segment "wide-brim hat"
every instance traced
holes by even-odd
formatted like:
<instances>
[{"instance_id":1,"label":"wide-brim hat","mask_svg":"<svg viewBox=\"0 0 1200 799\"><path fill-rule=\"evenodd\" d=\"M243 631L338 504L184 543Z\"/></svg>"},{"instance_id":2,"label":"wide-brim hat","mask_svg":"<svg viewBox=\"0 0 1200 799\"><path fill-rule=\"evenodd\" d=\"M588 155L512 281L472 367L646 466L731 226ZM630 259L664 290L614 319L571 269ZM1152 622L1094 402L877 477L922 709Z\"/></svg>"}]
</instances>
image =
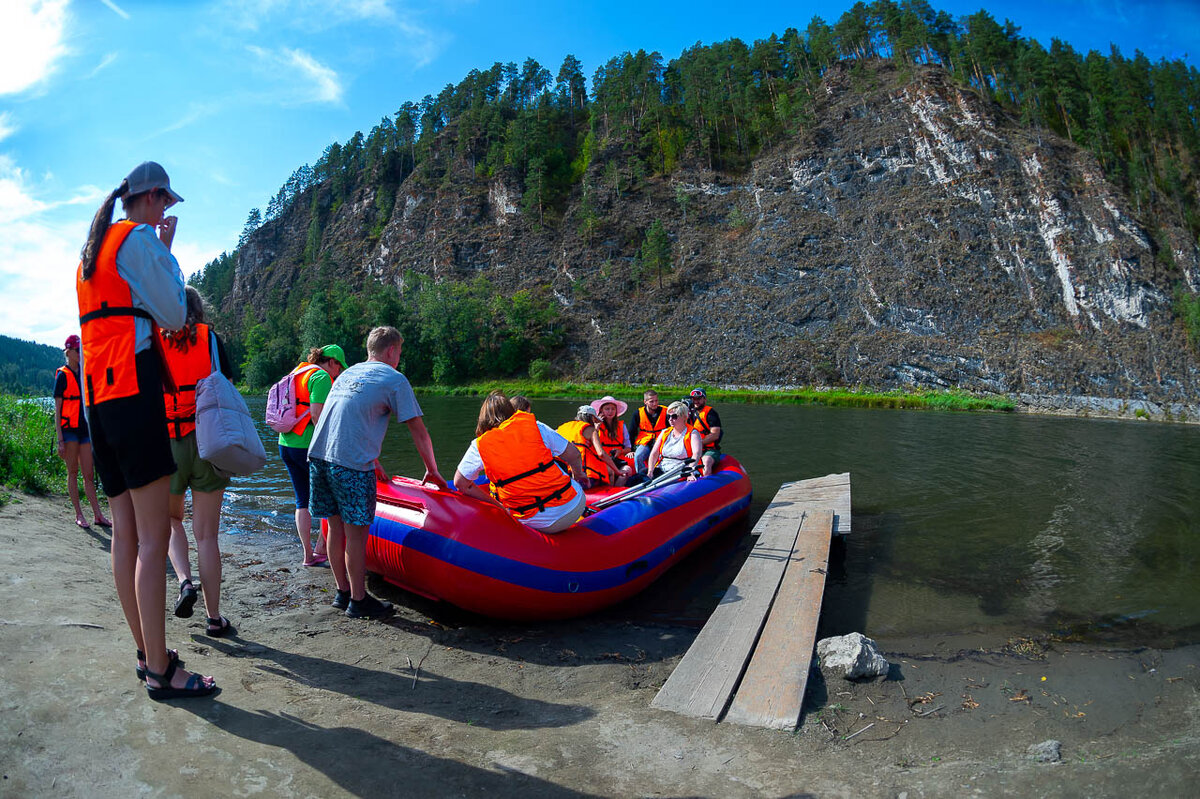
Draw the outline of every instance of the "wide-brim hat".
<instances>
[{"instance_id":1,"label":"wide-brim hat","mask_svg":"<svg viewBox=\"0 0 1200 799\"><path fill-rule=\"evenodd\" d=\"M590 403L591 407L598 413L605 404L615 404L618 410L618 415L623 415L627 412L628 404L609 395L606 396Z\"/></svg>"}]
</instances>

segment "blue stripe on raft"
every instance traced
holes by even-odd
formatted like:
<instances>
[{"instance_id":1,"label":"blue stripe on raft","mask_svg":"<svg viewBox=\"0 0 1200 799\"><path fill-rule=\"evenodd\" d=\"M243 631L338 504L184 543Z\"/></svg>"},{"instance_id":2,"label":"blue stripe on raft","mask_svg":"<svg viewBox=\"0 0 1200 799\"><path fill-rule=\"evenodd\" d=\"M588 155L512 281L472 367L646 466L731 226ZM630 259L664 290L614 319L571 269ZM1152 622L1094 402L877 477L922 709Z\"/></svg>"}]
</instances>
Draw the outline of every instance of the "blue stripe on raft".
<instances>
[{"instance_id":1,"label":"blue stripe on raft","mask_svg":"<svg viewBox=\"0 0 1200 799\"><path fill-rule=\"evenodd\" d=\"M579 524L600 535L609 536L622 532L663 512L674 509L708 495L742 479L747 479L741 471L728 470L691 482L681 481L652 491L639 497L624 501L581 520Z\"/></svg>"},{"instance_id":2,"label":"blue stripe on raft","mask_svg":"<svg viewBox=\"0 0 1200 799\"><path fill-rule=\"evenodd\" d=\"M370 529L370 534L466 570L529 589L555 593L583 593L617 588L636 579L659 566L708 530L748 508L751 499L748 495L728 506L710 514L630 564L594 571L565 571L536 566L481 550L390 519L377 519Z\"/></svg>"}]
</instances>

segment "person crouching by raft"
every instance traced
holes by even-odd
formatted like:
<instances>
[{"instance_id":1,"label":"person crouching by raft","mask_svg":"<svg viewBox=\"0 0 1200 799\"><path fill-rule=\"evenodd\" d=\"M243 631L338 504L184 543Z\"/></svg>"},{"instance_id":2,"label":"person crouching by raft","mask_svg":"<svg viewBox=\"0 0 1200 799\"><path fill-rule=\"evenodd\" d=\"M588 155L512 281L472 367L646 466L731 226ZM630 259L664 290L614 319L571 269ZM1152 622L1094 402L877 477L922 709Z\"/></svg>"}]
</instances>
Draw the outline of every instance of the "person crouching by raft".
<instances>
[{"instance_id":1,"label":"person crouching by raft","mask_svg":"<svg viewBox=\"0 0 1200 799\"><path fill-rule=\"evenodd\" d=\"M195 540L207 616L205 633L211 637L223 637L237 632L219 610L222 570L218 533L223 494L230 481L210 463L199 456L196 432L196 384L213 372L214 362L228 379L234 376L222 342L205 322L203 299L195 288L187 286L187 317L184 327L174 333L162 332L164 362L171 375L174 390L164 388L164 400L171 451L177 468L170 480L169 512L171 521L169 556L180 583L174 610L176 617L191 618L198 591L193 585L187 538L183 523L185 493L191 488L193 509L192 529Z\"/></svg>"},{"instance_id":2,"label":"person crouching by raft","mask_svg":"<svg viewBox=\"0 0 1200 799\"><path fill-rule=\"evenodd\" d=\"M628 408L626 403L609 395L590 403L598 415L597 431L601 445L611 457L621 476L628 482L628 477L633 474L634 468L624 460L624 456L633 452L627 427L620 417L625 414Z\"/></svg>"},{"instance_id":3,"label":"person crouching by raft","mask_svg":"<svg viewBox=\"0 0 1200 799\"><path fill-rule=\"evenodd\" d=\"M311 539L310 488L308 452L314 431L333 383L347 367L344 352L341 346L331 344L310 349L306 360L300 363L291 373L294 379L293 388L297 405L308 407L290 432L280 433L278 439L279 452L287 470L293 489L296 508L294 515L296 530L305 555L301 565L307 567L325 566L328 562L324 537L318 534L315 547Z\"/></svg>"},{"instance_id":4,"label":"person crouching by raft","mask_svg":"<svg viewBox=\"0 0 1200 799\"><path fill-rule=\"evenodd\" d=\"M637 410L632 421L635 450L634 461L634 470L640 474L647 474L647 461L657 435L669 425L666 419L666 408L660 405L658 394L655 390L649 389L644 392L644 403Z\"/></svg>"},{"instance_id":5,"label":"person crouching by raft","mask_svg":"<svg viewBox=\"0 0 1200 799\"><path fill-rule=\"evenodd\" d=\"M670 426L658 434L652 446L648 461L648 475L656 476L684 464L687 459L695 459L703 450L702 438L697 430L689 424L689 405L682 401L678 401L671 404L666 411L666 417ZM704 476L710 475L711 471L706 460L704 464ZM686 478L690 481L697 479L693 473Z\"/></svg>"},{"instance_id":6,"label":"person crouching by raft","mask_svg":"<svg viewBox=\"0 0 1200 799\"><path fill-rule=\"evenodd\" d=\"M612 458L604 449L601 444L597 428L597 417L595 409L588 405L578 407L575 419L559 425L556 432L576 447L581 457L584 471L584 479L580 481L585 489L604 484L623 485L625 480Z\"/></svg>"},{"instance_id":7,"label":"person crouching by raft","mask_svg":"<svg viewBox=\"0 0 1200 799\"><path fill-rule=\"evenodd\" d=\"M705 475L712 474L722 455L720 448L720 443L723 437L723 432L719 415L713 407L707 404L705 391L701 388L695 388L690 393L689 399L694 416L693 427L700 433L703 445L703 456Z\"/></svg>"},{"instance_id":8,"label":"person crouching by raft","mask_svg":"<svg viewBox=\"0 0 1200 799\"><path fill-rule=\"evenodd\" d=\"M83 408L80 374L80 336L72 334L65 341L63 354L67 365L57 368L54 388L57 452L68 468L68 493L75 512L75 524L84 530L90 527L82 511L79 499L78 475L82 471L86 496L90 503L95 525L109 529L113 525L101 512L97 496L89 431Z\"/></svg>"},{"instance_id":9,"label":"person crouching by raft","mask_svg":"<svg viewBox=\"0 0 1200 799\"><path fill-rule=\"evenodd\" d=\"M536 420L532 413L516 409L507 396L499 391L493 391L483 400L474 438L454 473L454 485L460 492L484 501L492 501L504 508L521 523L545 533L556 533L568 528L579 519L585 508L585 497L578 479L584 472L579 452L563 436ZM485 471L490 481L490 496L473 481ZM564 471L555 458L565 460L576 480Z\"/></svg>"},{"instance_id":10,"label":"person crouching by raft","mask_svg":"<svg viewBox=\"0 0 1200 799\"><path fill-rule=\"evenodd\" d=\"M165 210L182 199L171 189L166 171L157 163L145 162L136 167L107 198L95 214L77 271L77 295L81 326L83 380L96 469L113 514L112 565L118 598L138 650L136 671L152 700L206 696L216 690L215 680L182 670L177 652L167 650L165 639L166 564L169 535L169 477L176 471L168 437L162 391L163 373L157 353L157 325L172 330L182 327L186 319L184 280L178 263L170 251L177 225L176 216L165 216ZM127 219L112 223L113 208L119 197Z\"/></svg>"},{"instance_id":11,"label":"person crouching by raft","mask_svg":"<svg viewBox=\"0 0 1200 799\"><path fill-rule=\"evenodd\" d=\"M367 338L368 360L345 370L334 384L320 415L309 448L312 516L328 519L328 555L337 590L331 605L353 618L377 618L391 613L392 605L367 594L365 578L366 539L376 506L377 482L389 480L378 460L391 417L407 425L426 470L423 481L448 491L448 485L438 470L431 440L422 418L422 411L405 376L396 370L402 354L403 337L395 327L376 327Z\"/></svg>"}]
</instances>

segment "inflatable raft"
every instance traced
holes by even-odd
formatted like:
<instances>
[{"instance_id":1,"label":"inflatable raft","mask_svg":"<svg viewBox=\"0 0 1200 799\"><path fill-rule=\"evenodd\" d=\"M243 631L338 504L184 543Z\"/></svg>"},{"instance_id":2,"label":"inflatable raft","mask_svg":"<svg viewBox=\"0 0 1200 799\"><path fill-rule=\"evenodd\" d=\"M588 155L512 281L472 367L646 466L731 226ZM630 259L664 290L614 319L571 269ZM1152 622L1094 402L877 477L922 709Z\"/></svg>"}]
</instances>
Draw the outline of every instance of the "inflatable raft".
<instances>
[{"instance_id":1,"label":"inflatable raft","mask_svg":"<svg viewBox=\"0 0 1200 799\"><path fill-rule=\"evenodd\" d=\"M615 603L642 590L674 564L748 511L751 497L750 480L736 459L725 456L714 474L692 482L678 480L603 506L622 490L609 487L588 493L588 505L603 507L562 532L549 536L522 525L500 507L399 476L378 485L376 517L368 533L366 567L406 590L491 617L515 620L559 619L583 615Z\"/></svg>"}]
</instances>

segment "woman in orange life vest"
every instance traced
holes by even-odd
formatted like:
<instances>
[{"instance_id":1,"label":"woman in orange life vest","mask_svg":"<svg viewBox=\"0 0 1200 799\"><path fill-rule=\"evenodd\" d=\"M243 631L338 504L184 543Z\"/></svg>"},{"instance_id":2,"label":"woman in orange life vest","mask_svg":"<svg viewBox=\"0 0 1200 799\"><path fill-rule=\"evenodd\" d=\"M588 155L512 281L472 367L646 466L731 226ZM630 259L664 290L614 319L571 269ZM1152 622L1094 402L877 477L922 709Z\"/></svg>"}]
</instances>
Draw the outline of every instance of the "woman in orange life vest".
<instances>
[{"instance_id":1,"label":"woman in orange life vest","mask_svg":"<svg viewBox=\"0 0 1200 799\"><path fill-rule=\"evenodd\" d=\"M567 440L549 427L537 421L531 413L516 410L505 394L494 390L484 400L477 422L476 435L459 464L454 475L454 486L461 492L481 500L495 502L524 524L545 533L558 532L576 523L585 508L585 498L580 484L564 471L555 458L562 458L577 478L582 475L583 469L579 454ZM490 481L490 495L475 484L474 480L485 471Z\"/></svg>"},{"instance_id":2,"label":"woman in orange life vest","mask_svg":"<svg viewBox=\"0 0 1200 799\"><path fill-rule=\"evenodd\" d=\"M169 509L171 520L169 555L180 584L174 612L178 618L191 618L198 591L193 587L187 538L183 527L184 495L191 488L193 509L192 527L204 589L204 601L207 614L206 634L215 638L236 632L219 610L222 569L218 544L218 532L223 494L230 480L199 456L196 433L196 384L213 372L214 360L224 376L232 379L233 375L222 342L206 323L202 298L195 288L187 286L187 316L185 326L173 334L162 332L164 360L176 390L164 389L164 399L171 450L177 469L170 479Z\"/></svg>"},{"instance_id":3,"label":"woman in orange life vest","mask_svg":"<svg viewBox=\"0 0 1200 799\"><path fill-rule=\"evenodd\" d=\"M287 469L295 497L295 527L304 552L303 567L329 566L324 537L318 534L315 548L311 541L310 487L308 450L316 426L333 383L347 367L342 346L331 344L312 348L306 359L293 370L295 398L298 404L309 408L290 432L279 434L278 443L280 455Z\"/></svg>"},{"instance_id":4,"label":"woman in orange life vest","mask_svg":"<svg viewBox=\"0 0 1200 799\"><path fill-rule=\"evenodd\" d=\"M84 529L90 528L79 503L78 473L82 470L85 490L97 526L111 528L111 524L101 512L96 490L89 430L83 408L80 374L80 336L72 334L66 340L64 346L66 365L57 369L54 388L57 452L68 468L68 493L76 514L76 525Z\"/></svg>"},{"instance_id":5,"label":"woman in orange life vest","mask_svg":"<svg viewBox=\"0 0 1200 799\"><path fill-rule=\"evenodd\" d=\"M602 446L597 428L596 412L589 404L578 407L575 419L559 425L557 432L571 443L575 445L582 459L584 478L580 483L586 488L607 483L615 485L624 485L625 479L612 457Z\"/></svg>"},{"instance_id":6,"label":"woman in orange life vest","mask_svg":"<svg viewBox=\"0 0 1200 799\"><path fill-rule=\"evenodd\" d=\"M628 430L620 417L627 411L627 404L609 395L590 403L591 407L598 412L599 421L596 427L601 445L610 454L622 477L627 478L633 474L633 468L623 457L632 452Z\"/></svg>"},{"instance_id":7,"label":"woman in orange life vest","mask_svg":"<svg viewBox=\"0 0 1200 799\"><path fill-rule=\"evenodd\" d=\"M664 471L679 465L689 458L696 459L703 452L700 433L689 424L690 409L686 403L678 401L671 404L667 409L667 417L670 427L658 434L648 459L648 474L653 475L657 466L661 463ZM692 473L687 479L691 481L697 479ZM709 473L707 464L705 464L704 477Z\"/></svg>"},{"instance_id":8,"label":"woman in orange life vest","mask_svg":"<svg viewBox=\"0 0 1200 799\"><path fill-rule=\"evenodd\" d=\"M217 688L213 680L183 670L177 652L167 650L165 639L165 567L170 533L169 481L176 468L170 449L162 391L163 374L156 350L157 326L177 330L186 319L184 283L178 263L170 252L178 220L164 211L182 199L171 188L167 174L159 164L146 161L136 167L107 198L95 214L77 271L77 292L82 338L83 386L96 469L110 504L114 524L111 547L113 572L118 598L138 650L136 676L144 680L151 700L209 695ZM127 219L112 223L115 200L121 199Z\"/></svg>"}]
</instances>

